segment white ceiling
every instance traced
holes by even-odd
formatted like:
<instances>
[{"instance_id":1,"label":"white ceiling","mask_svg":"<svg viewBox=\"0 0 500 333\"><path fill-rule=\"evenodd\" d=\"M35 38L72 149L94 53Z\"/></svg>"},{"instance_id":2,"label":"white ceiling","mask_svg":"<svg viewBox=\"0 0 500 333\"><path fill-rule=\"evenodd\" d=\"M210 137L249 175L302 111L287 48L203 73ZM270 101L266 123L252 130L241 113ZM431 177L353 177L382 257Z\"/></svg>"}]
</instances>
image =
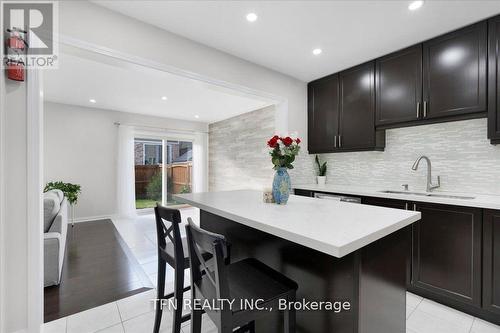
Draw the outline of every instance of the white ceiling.
<instances>
[{"instance_id":1,"label":"white ceiling","mask_svg":"<svg viewBox=\"0 0 500 333\"><path fill-rule=\"evenodd\" d=\"M409 1L403 0L381 1L178 1L109 1L93 1L116 11L242 58L306 81L321 77L391 52L491 16L500 13L500 1L451 1L427 0L422 8L413 12L408 10ZM246 22L245 15L254 11L259 19L253 23ZM311 50L320 47L324 52L319 56L313 56Z\"/></svg>"},{"instance_id":2,"label":"white ceiling","mask_svg":"<svg viewBox=\"0 0 500 333\"><path fill-rule=\"evenodd\" d=\"M199 81L136 65L105 56L66 47L62 51L59 58L59 68L44 72L44 98L48 101L90 107L194 121L210 123L218 121L271 105L271 101L261 100L249 97L234 91ZM90 103L89 99L96 99L96 104ZM163 95L167 97L166 101L162 100Z\"/></svg>"}]
</instances>

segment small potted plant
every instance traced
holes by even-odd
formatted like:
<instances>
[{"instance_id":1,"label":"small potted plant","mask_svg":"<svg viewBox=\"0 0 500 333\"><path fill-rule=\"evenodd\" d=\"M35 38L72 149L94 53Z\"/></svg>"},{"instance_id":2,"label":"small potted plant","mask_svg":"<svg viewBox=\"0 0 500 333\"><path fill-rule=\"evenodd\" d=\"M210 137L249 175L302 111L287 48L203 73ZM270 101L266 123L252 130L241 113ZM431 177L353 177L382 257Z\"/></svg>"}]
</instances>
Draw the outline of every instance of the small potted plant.
<instances>
[{"instance_id":1,"label":"small potted plant","mask_svg":"<svg viewBox=\"0 0 500 333\"><path fill-rule=\"evenodd\" d=\"M293 139L290 137L281 137L275 134L267 143L271 157L272 164L275 166L273 168L276 172L273 181L272 193L275 203L280 204L286 204L288 200L291 190L291 181L287 169L293 169L293 163L300 150L300 146L299 145L301 141L299 138Z\"/></svg>"},{"instance_id":2,"label":"small potted plant","mask_svg":"<svg viewBox=\"0 0 500 333\"><path fill-rule=\"evenodd\" d=\"M322 163L320 162L319 157L320 156L316 155L315 160L318 168L317 183L319 185L325 185L326 181L327 162L326 161Z\"/></svg>"},{"instance_id":3,"label":"small potted plant","mask_svg":"<svg viewBox=\"0 0 500 333\"><path fill-rule=\"evenodd\" d=\"M57 181L55 182L51 182L47 183L44 189L44 192L55 189L61 190L68 201L71 207L71 212L72 218L71 216L72 223L74 223L75 207L77 203L79 194L81 193L81 186L78 184L65 183L61 181Z\"/></svg>"}]
</instances>

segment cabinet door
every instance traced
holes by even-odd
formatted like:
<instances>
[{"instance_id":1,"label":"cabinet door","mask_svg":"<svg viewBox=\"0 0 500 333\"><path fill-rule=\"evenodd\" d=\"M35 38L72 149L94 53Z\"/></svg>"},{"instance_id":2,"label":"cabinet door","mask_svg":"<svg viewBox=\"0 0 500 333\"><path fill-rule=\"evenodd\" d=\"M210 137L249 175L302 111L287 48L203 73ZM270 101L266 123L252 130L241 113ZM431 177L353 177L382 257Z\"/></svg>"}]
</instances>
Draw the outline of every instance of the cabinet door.
<instances>
[{"instance_id":1,"label":"cabinet door","mask_svg":"<svg viewBox=\"0 0 500 333\"><path fill-rule=\"evenodd\" d=\"M420 44L403 50L381 58L376 61L376 125L379 126L395 124L418 120L421 113L422 91L422 45Z\"/></svg>"},{"instance_id":2,"label":"cabinet door","mask_svg":"<svg viewBox=\"0 0 500 333\"><path fill-rule=\"evenodd\" d=\"M475 208L421 203L416 205L417 210L421 212L422 220L414 224L413 241L413 286L423 289L435 295L437 299L444 298L449 298L466 303L481 306L481 256L482 210Z\"/></svg>"},{"instance_id":3,"label":"cabinet door","mask_svg":"<svg viewBox=\"0 0 500 333\"><path fill-rule=\"evenodd\" d=\"M374 69L374 62L370 62L339 73L340 99L340 121L338 147L343 150L367 149L375 146L375 112Z\"/></svg>"},{"instance_id":4,"label":"cabinet door","mask_svg":"<svg viewBox=\"0 0 500 333\"><path fill-rule=\"evenodd\" d=\"M338 132L339 111L338 98L339 94L338 75L334 75L323 79L309 83L308 88L308 143L309 153L320 153L333 151L335 144L335 137Z\"/></svg>"},{"instance_id":5,"label":"cabinet door","mask_svg":"<svg viewBox=\"0 0 500 333\"><path fill-rule=\"evenodd\" d=\"M488 136L492 141L492 143L500 143L500 66L500 16L497 16L489 21L489 83L488 114Z\"/></svg>"},{"instance_id":6,"label":"cabinet door","mask_svg":"<svg viewBox=\"0 0 500 333\"><path fill-rule=\"evenodd\" d=\"M483 237L483 308L495 313L500 314L500 211L485 210L484 214Z\"/></svg>"},{"instance_id":7,"label":"cabinet door","mask_svg":"<svg viewBox=\"0 0 500 333\"><path fill-rule=\"evenodd\" d=\"M482 112L486 112L486 94L487 74L486 63L487 27L486 22L481 22L423 43L423 61L424 67L423 72L424 80L423 84L424 96L424 118L436 118Z\"/></svg>"}]
</instances>

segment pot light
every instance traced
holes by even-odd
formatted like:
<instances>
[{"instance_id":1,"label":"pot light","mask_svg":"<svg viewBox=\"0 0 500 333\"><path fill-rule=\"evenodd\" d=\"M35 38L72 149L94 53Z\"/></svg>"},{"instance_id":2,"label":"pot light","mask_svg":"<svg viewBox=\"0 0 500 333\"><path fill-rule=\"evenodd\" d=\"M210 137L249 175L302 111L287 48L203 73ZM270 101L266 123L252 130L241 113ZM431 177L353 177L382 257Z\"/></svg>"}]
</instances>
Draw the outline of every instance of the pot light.
<instances>
[{"instance_id":1,"label":"pot light","mask_svg":"<svg viewBox=\"0 0 500 333\"><path fill-rule=\"evenodd\" d=\"M199 119L199 115L195 115L194 118Z\"/></svg>"},{"instance_id":2,"label":"pot light","mask_svg":"<svg viewBox=\"0 0 500 333\"><path fill-rule=\"evenodd\" d=\"M247 21L251 22L255 22L258 18L257 14L253 13L248 13L246 16Z\"/></svg>"},{"instance_id":3,"label":"pot light","mask_svg":"<svg viewBox=\"0 0 500 333\"><path fill-rule=\"evenodd\" d=\"M168 99L167 96L162 96L161 99L165 101Z\"/></svg>"},{"instance_id":4,"label":"pot light","mask_svg":"<svg viewBox=\"0 0 500 333\"><path fill-rule=\"evenodd\" d=\"M94 99L89 99L89 102L95 104L96 102L96 100Z\"/></svg>"},{"instance_id":5,"label":"pot light","mask_svg":"<svg viewBox=\"0 0 500 333\"><path fill-rule=\"evenodd\" d=\"M320 55L322 53L322 49L318 48L317 48L312 51L313 55Z\"/></svg>"},{"instance_id":6,"label":"pot light","mask_svg":"<svg viewBox=\"0 0 500 333\"><path fill-rule=\"evenodd\" d=\"M408 9L412 11L416 10L422 7L424 3L424 1L423 0L419 0L417 1L413 1L409 4Z\"/></svg>"}]
</instances>

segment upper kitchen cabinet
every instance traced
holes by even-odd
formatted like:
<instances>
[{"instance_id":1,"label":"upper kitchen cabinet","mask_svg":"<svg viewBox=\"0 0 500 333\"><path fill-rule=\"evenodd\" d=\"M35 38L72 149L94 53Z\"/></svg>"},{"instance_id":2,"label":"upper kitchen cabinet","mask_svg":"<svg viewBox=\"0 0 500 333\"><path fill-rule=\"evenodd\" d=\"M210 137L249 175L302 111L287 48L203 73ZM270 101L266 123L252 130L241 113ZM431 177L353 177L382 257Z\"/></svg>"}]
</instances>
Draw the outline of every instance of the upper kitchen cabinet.
<instances>
[{"instance_id":1,"label":"upper kitchen cabinet","mask_svg":"<svg viewBox=\"0 0 500 333\"><path fill-rule=\"evenodd\" d=\"M385 126L415 121L419 119L421 115L422 93L422 45L420 44L380 58L376 60L376 126Z\"/></svg>"},{"instance_id":2,"label":"upper kitchen cabinet","mask_svg":"<svg viewBox=\"0 0 500 333\"><path fill-rule=\"evenodd\" d=\"M493 144L500 144L500 73L500 16L497 16L489 21L489 82L488 86L489 91L488 106L488 137Z\"/></svg>"},{"instance_id":3,"label":"upper kitchen cabinet","mask_svg":"<svg viewBox=\"0 0 500 333\"><path fill-rule=\"evenodd\" d=\"M339 92L338 75L331 75L331 76L312 82L308 84L308 147L309 153L322 153L331 152L336 144L336 139L338 135L339 107Z\"/></svg>"},{"instance_id":4,"label":"upper kitchen cabinet","mask_svg":"<svg viewBox=\"0 0 500 333\"><path fill-rule=\"evenodd\" d=\"M339 130L336 147L340 151L375 150L383 150L385 143L385 132L375 130L375 62L370 62L365 64L349 69L339 73Z\"/></svg>"},{"instance_id":5,"label":"upper kitchen cabinet","mask_svg":"<svg viewBox=\"0 0 500 333\"><path fill-rule=\"evenodd\" d=\"M322 153L348 151L377 150L383 150L385 143L385 131L375 131L375 101L374 62L370 62L318 80L308 83L308 129L309 153Z\"/></svg>"},{"instance_id":6,"label":"upper kitchen cabinet","mask_svg":"<svg viewBox=\"0 0 500 333\"><path fill-rule=\"evenodd\" d=\"M466 115L486 112L487 63L487 22L481 22L428 41L423 44L423 103L422 118L428 119Z\"/></svg>"}]
</instances>

